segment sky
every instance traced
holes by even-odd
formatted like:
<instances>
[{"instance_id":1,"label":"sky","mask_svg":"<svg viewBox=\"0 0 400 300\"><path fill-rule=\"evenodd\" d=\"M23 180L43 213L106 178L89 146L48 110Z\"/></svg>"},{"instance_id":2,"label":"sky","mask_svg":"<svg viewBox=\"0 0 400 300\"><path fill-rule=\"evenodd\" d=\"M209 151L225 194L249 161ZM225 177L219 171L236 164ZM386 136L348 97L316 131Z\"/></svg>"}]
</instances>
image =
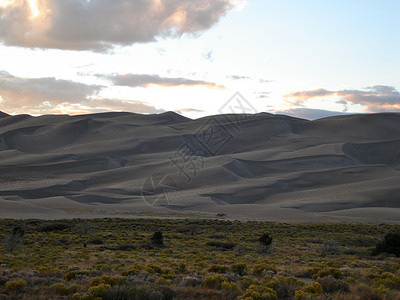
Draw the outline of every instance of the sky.
<instances>
[{"instance_id":1,"label":"sky","mask_svg":"<svg viewBox=\"0 0 400 300\"><path fill-rule=\"evenodd\" d=\"M78 114L117 111L127 111L147 114L174 111L191 118L230 112L263 112L284 114L310 119L342 114L400 111L400 1L396 0L197 0L0 0L0 110L9 114Z\"/></svg>"}]
</instances>

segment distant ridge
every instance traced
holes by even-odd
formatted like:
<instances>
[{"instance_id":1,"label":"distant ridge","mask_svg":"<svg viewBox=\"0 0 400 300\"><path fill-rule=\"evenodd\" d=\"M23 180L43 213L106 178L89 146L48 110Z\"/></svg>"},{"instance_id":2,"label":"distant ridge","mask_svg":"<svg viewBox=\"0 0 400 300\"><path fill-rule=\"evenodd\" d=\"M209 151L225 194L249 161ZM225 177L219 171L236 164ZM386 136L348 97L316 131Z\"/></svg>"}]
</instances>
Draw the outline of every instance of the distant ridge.
<instances>
[{"instance_id":1,"label":"distant ridge","mask_svg":"<svg viewBox=\"0 0 400 300\"><path fill-rule=\"evenodd\" d=\"M4 118L9 116L11 116L1 111L0 112L0 118Z\"/></svg>"},{"instance_id":2,"label":"distant ridge","mask_svg":"<svg viewBox=\"0 0 400 300\"><path fill-rule=\"evenodd\" d=\"M36 117L25 115L10 116L0 113L0 217L38 217L43 218L93 216L122 216L149 213L225 214L231 218L303 221L341 220L400 221L400 113L363 114L336 116L311 121L287 116L262 113L251 115L215 115L192 120L173 112L147 115L124 112L110 112L75 116L63 115L47 115Z\"/></svg>"}]
</instances>

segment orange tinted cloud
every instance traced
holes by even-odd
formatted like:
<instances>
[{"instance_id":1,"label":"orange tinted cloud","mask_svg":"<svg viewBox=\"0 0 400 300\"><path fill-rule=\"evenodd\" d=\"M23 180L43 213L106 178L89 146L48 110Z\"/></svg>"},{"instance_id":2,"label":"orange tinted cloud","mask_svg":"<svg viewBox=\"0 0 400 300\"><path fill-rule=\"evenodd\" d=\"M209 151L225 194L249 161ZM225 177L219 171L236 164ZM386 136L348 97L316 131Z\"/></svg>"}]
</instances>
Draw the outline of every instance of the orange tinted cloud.
<instances>
[{"instance_id":1,"label":"orange tinted cloud","mask_svg":"<svg viewBox=\"0 0 400 300\"><path fill-rule=\"evenodd\" d=\"M135 43L152 42L158 37L173 37L188 33L197 33L208 29L237 4L235 0L189 0L129 0L93 0L89 1L75 0L62 1L58 0L1 0L0 7L0 41L7 45L40 48L50 48L76 50L106 51L118 45L131 45Z\"/></svg>"},{"instance_id":2,"label":"orange tinted cloud","mask_svg":"<svg viewBox=\"0 0 400 300\"><path fill-rule=\"evenodd\" d=\"M178 78L162 77L158 75L142 74L125 74L121 75L110 75L106 76L102 75L98 75L99 77L103 77L111 80L113 84L121 86L136 87L147 87L152 85L165 87L192 86L203 86L208 88L219 89L223 89L226 87L211 82L200 80L195 80L184 78Z\"/></svg>"},{"instance_id":3,"label":"orange tinted cloud","mask_svg":"<svg viewBox=\"0 0 400 300\"><path fill-rule=\"evenodd\" d=\"M389 111L395 111L400 110L400 92L395 89L394 87L381 85L375 85L362 90L345 90L331 91L323 89L319 89L303 91L298 91L287 94L285 97L286 102L294 106L302 106L305 101L314 98L321 98L338 97L350 103L364 105L368 107L368 111L374 112Z\"/></svg>"}]
</instances>

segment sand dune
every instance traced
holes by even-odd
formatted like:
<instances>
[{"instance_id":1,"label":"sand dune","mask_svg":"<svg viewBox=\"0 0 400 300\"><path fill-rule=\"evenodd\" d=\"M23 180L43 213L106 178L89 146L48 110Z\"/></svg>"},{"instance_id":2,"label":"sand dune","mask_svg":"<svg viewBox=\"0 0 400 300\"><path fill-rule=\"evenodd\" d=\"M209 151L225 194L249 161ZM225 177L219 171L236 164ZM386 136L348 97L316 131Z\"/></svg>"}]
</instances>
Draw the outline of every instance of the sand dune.
<instances>
[{"instance_id":1,"label":"sand dune","mask_svg":"<svg viewBox=\"0 0 400 300\"><path fill-rule=\"evenodd\" d=\"M28 115L10 116L0 112L0 217L51 218L155 215L213 216L217 213L225 213L227 218L303 221L343 220L354 221L400 221L400 115L395 113L339 116L310 121L286 116L263 113L252 115L221 115L192 120L171 112L155 115L145 115L120 112L76 116L52 115L33 117Z\"/></svg>"}]
</instances>

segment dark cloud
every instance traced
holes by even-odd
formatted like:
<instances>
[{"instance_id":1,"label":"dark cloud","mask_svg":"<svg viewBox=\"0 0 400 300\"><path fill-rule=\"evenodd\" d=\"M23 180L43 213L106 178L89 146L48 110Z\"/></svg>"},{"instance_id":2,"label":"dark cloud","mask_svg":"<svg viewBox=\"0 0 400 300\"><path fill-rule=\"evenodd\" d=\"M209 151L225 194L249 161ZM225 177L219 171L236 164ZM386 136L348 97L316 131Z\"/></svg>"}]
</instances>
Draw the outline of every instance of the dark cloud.
<instances>
[{"instance_id":1,"label":"dark cloud","mask_svg":"<svg viewBox=\"0 0 400 300\"><path fill-rule=\"evenodd\" d=\"M0 40L7 45L29 47L81 50L105 51L119 45L128 45L154 41L158 37L178 37L186 33L193 34L201 32L210 28L223 16L237 4L235 0L189 0L112 0L70 0L66 1L54 0L37 0L37 8L40 13L36 16L33 15L28 0L17 0L0 4Z\"/></svg>"},{"instance_id":2,"label":"dark cloud","mask_svg":"<svg viewBox=\"0 0 400 300\"><path fill-rule=\"evenodd\" d=\"M372 112L395 111L400 110L400 92L395 89L394 87L381 85L376 85L374 86L368 87L364 90L344 90L332 91L321 89L295 92L285 95L287 102L293 105L301 106L304 101L314 98L335 97L339 97L346 103L341 103L346 105L351 104L358 104L368 106L368 111Z\"/></svg>"},{"instance_id":3,"label":"dark cloud","mask_svg":"<svg viewBox=\"0 0 400 300\"><path fill-rule=\"evenodd\" d=\"M287 110L279 111L273 111L274 114L281 114L290 116L304 119L313 120L328 117L340 115L346 115L346 113L341 112L324 110L320 109L302 108L292 108Z\"/></svg>"},{"instance_id":4,"label":"dark cloud","mask_svg":"<svg viewBox=\"0 0 400 300\"><path fill-rule=\"evenodd\" d=\"M105 87L97 85L88 85L72 81L52 78L26 78L13 76L5 71L0 71L0 110L12 113L25 113L38 114L61 113L87 113L105 111L128 111L142 113L157 113L165 111L141 101L114 99L108 99L99 97L99 92Z\"/></svg>"},{"instance_id":5,"label":"dark cloud","mask_svg":"<svg viewBox=\"0 0 400 300\"><path fill-rule=\"evenodd\" d=\"M184 78L178 78L160 77L159 75L139 74L126 74L122 75L96 75L99 77L105 78L110 80L115 85L133 87L147 87L151 85L154 85L166 87L187 86L204 86L210 88L214 88L223 89L224 87L220 85L210 82L199 80L195 80Z\"/></svg>"}]
</instances>

